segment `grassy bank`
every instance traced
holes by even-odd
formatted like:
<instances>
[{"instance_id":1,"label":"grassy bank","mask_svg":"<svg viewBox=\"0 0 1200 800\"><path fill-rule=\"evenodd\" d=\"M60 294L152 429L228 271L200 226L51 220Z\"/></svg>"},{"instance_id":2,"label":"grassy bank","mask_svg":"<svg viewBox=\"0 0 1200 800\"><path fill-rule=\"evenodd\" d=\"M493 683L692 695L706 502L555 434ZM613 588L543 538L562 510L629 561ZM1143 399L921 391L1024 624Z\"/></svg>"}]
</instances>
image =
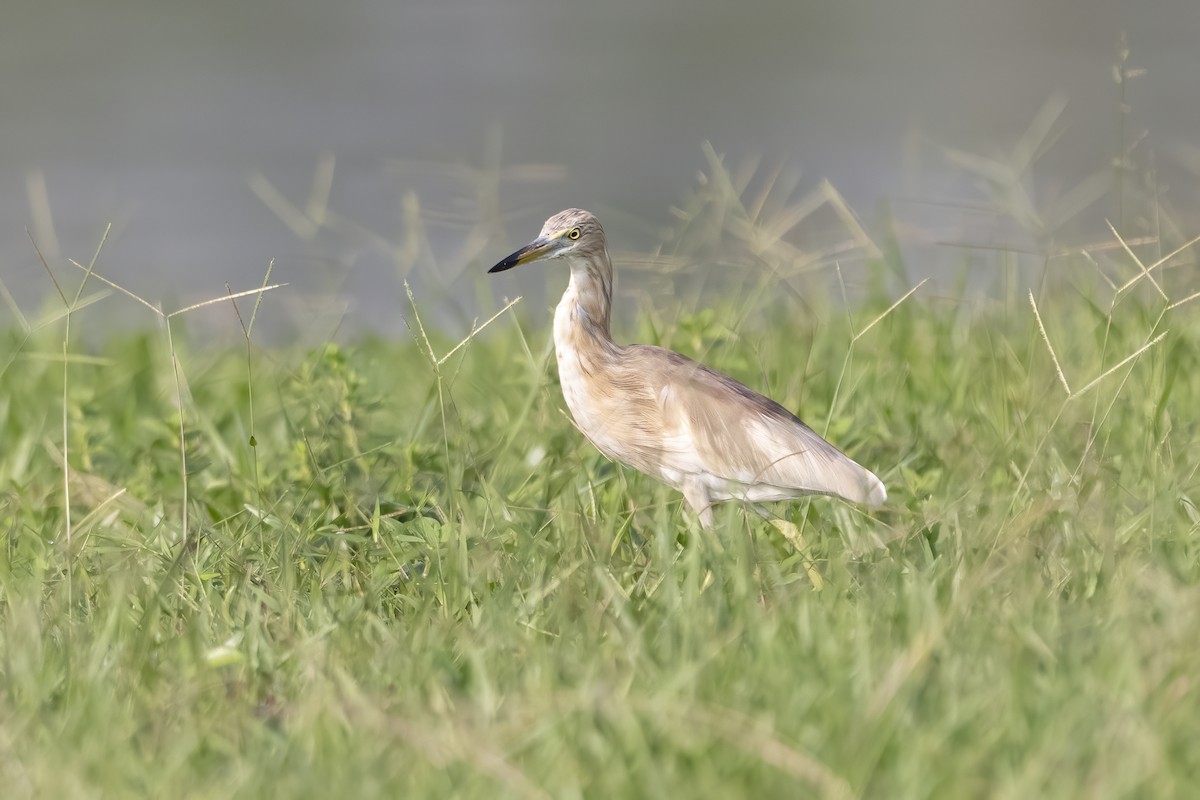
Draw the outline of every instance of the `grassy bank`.
<instances>
[{"instance_id":1,"label":"grassy bank","mask_svg":"<svg viewBox=\"0 0 1200 800\"><path fill-rule=\"evenodd\" d=\"M201 346L183 325L112 340L95 352L71 340L65 369L62 324L4 334L0 391L0 638L0 780L7 796L579 796L1180 796L1200 772L1195 720L1200 719L1200 477L1200 329L1192 302L1173 307L1143 282L1119 293L1102 283L1043 285L1032 304L1022 293L968 309L958 298L919 291L888 312L898 292L868 291L862 301L719 305L707 313L646 315L617 336L676 347L771 393L884 479L892 498L875 516L825 499L775 507L802 531L793 542L732 503L718 512L715 537L701 535L668 488L604 461L569 424L557 390L544 310L517 307L455 351L457 337L425 339L410 308L413 340L298 349Z\"/></svg>"}]
</instances>

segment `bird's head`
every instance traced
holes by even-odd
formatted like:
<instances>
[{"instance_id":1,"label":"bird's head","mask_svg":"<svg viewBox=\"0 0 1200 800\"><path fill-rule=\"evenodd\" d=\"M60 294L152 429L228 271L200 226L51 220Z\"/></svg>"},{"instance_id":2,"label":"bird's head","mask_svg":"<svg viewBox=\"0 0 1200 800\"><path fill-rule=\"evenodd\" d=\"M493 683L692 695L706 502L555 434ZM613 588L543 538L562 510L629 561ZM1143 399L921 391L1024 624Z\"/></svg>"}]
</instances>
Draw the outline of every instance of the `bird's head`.
<instances>
[{"instance_id":1,"label":"bird's head","mask_svg":"<svg viewBox=\"0 0 1200 800\"><path fill-rule=\"evenodd\" d=\"M488 273L501 272L523 264L560 258L592 259L604 255L606 251L605 234L596 217L589 212L581 209L573 208L559 212L546 221L538 237L492 267Z\"/></svg>"}]
</instances>

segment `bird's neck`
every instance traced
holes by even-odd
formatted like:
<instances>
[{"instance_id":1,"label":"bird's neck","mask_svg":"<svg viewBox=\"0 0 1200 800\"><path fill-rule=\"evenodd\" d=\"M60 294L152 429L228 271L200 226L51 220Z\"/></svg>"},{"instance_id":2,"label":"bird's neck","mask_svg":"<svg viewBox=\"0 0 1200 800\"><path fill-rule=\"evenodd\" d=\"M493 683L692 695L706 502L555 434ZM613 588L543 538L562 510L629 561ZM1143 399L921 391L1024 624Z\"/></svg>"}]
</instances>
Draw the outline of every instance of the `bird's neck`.
<instances>
[{"instance_id":1,"label":"bird's neck","mask_svg":"<svg viewBox=\"0 0 1200 800\"><path fill-rule=\"evenodd\" d=\"M613 285L613 272L605 252L603 259L572 260L570 282L556 310L555 319L555 329L556 339L566 336L572 337L588 336L604 343L611 343L610 320Z\"/></svg>"}]
</instances>

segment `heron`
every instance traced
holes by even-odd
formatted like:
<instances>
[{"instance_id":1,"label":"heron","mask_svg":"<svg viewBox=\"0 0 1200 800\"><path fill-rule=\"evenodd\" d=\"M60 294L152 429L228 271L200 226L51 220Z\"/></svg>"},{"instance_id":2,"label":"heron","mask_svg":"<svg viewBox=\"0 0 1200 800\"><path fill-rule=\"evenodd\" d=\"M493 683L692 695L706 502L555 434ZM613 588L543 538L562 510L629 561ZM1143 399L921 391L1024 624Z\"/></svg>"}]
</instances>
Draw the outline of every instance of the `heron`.
<instances>
[{"instance_id":1,"label":"heron","mask_svg":"<svg viewBox=\"0 0 1200 800\"><path fill-rule=\"evenodd\" d=\"M809 495L829 495L866 506L878 506L886 500L886 489L878 477L830 444L785 407L728 376L680 354L658 346L615 343L610 330L614 275L603 228L593 213L573 207L549 217L537 238L488 269L493 274L534 262L562 261L570 270L570 280L554 314L553 335L561 390L576 427L605 457L631 467L678 490L703 527L712 528L715 503L733 500L755 504L793 499Z\"/></svg>"}]
</instances>

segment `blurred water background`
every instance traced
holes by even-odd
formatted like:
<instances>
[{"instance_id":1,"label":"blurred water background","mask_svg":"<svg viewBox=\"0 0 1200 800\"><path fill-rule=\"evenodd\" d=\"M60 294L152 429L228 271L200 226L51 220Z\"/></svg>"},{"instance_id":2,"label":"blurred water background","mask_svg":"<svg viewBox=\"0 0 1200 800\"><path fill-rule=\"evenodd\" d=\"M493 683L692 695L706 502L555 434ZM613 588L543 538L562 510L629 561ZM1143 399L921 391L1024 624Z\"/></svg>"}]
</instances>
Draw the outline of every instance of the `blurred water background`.
<instances>
[{"instance_id":1,"label":"blurred water background","mask_svg":"<svg viewBox=\"0 0 1200 800\"><path fill-rule=\"evenodd\" d=\"M751 197L770 183L777 213L798 206L829 182L875 243L888 240L912 279L955 274L976 262L984 292L998 251L1033 257L1111 239L1105 219L1131 237L1162 231L1161 209L1184 236L1200 232L1200 4L1190 0L1032 2L913 0L898 2L682 1L437 0L318 2L98 3L17 1L0 11L0 279L26 316L50 307L52 287L25 232L28 226L62 281L78 280L67 258L87 262L108 223L114 225L98 266L100 273L169 308L259 284L269 261L288 289L272 298L275 330L324 337L345 329L400 333L406 278L438 324L457 329L498 307L500 295L531 291L534 303L548 302L544 274L517 275L500 288L479 278L486 267L535 234L545 216L570 205L599 213L617 254L666 252L688 198L712 185L716 153ZM113 298L88 313L102 325L151 324L154 319L129 301ZM720 259L687 254L671 266L684 281L722 267ZM862 257L833 245L823 259ZM836 227L846 221L835 213L819 224Z\"/></svg>"}]
</instances>

